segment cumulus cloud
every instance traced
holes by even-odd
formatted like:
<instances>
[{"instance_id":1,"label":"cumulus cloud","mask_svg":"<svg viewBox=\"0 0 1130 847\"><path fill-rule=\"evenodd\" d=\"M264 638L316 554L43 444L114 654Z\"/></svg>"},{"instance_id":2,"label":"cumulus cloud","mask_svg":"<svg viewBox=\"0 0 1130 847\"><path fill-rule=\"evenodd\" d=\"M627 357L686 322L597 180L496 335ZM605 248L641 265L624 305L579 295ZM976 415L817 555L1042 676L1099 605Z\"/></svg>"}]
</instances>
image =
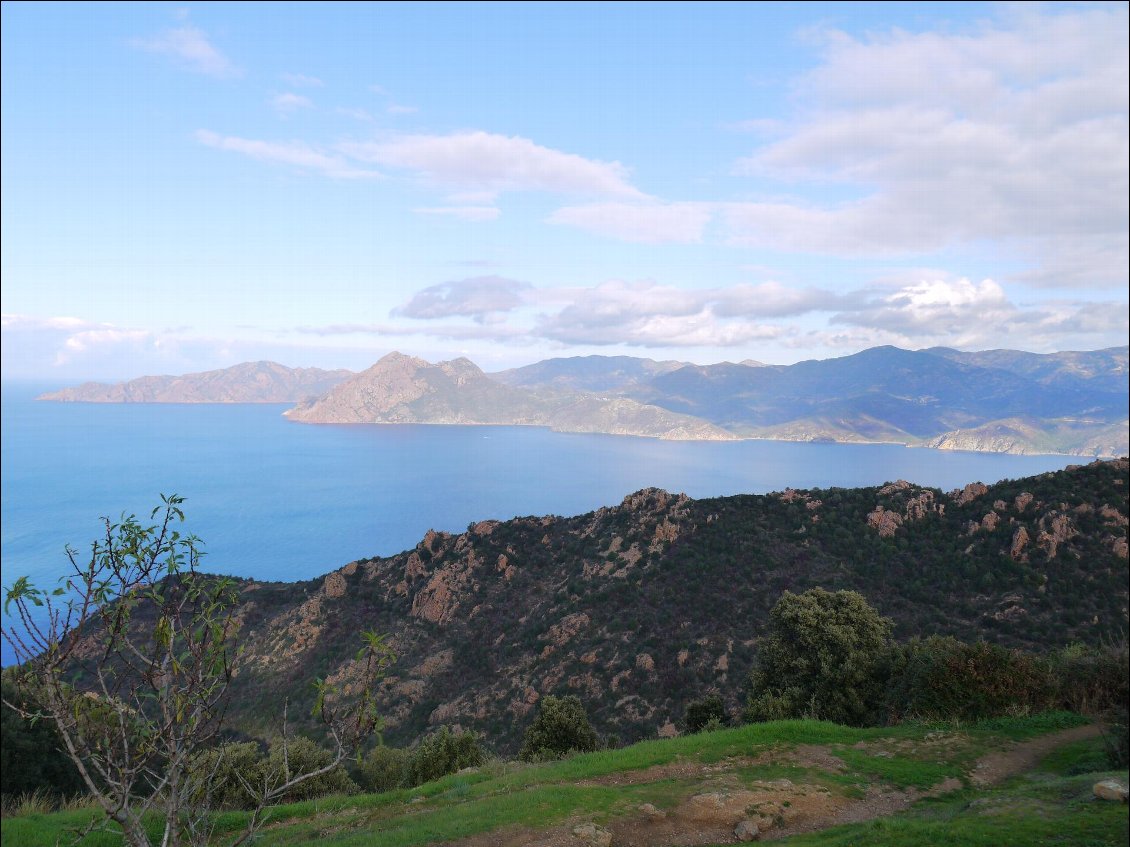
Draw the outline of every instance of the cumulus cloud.
<instances>
[{"instance_id":1,"label":"cumulus cloud","mask_svg":"<svg viewBox=\"0 0 1130 847\"><path fill-rule=\"evenodd\" d=\"M1026 305L1013 302L999 284L987 279L975 284L967 279L934 279L905 286L893 291L867 290L858 293L863 299L858 305L832 315L828 323L856 327L864 332L832 333L824 341L831 346L867 346L858 342L861 337L871 343L890 343L906 347L949 346L964 349L982 349L1007 347L1048 352L1067 349L1091 349L1123 342L1130 327L1126 301L1091 302L1075 300L1055 300Z\"/></svg>"},{"instance_id":2,"label":"cumulus cloud","mask_svg":"<svg viewBox=\"0 0 1130 847\"><path fill-rule=\"evenodd\" d=\"M189 70L217 78L227 78L240 76L242 71L217 49L212 45L207 36L202 30L189 24L170 29L148 38L137 38L130 41L131 46L145 51L169 56Z\"/></svg>"},{"instance_id":3,"label":"cumulus cloud","mask_svg":"<svg viewBox=\"0 0 1130 847\"><path fill-rule=\"evenodd\" d=\"M393 315L421 319L430 319L456 317L470 317L480 323L488 322L503 313L514 310L526 302L525 296L533 287L528 283L493 275L475 277L438 284L419 291L404 305L393 310Z\"/></svg>"},{"instance_id":4,"label":"cumulus cloud","mask_svg":"<svg viewBox=\"0 0 1130 847\"><path fill-rule=\"evenodd\" d=\"M213 148L242 154L261 161L287 165L341 179L368 179L381 177L378 172L357 167L339 156L323 152L299 141L281 142L271 142L220 135L207 130L197 130L196 137L200 143Z\"/></svg>"},{"instance_id":5,"label":"cumulus cloud","mask_svg":"<svg viewBox=\"0 0 1130 847\"><path fill-rule=\"evenodd\" d=\"M823 62L799 82L796 94L806 108L782 136L737 163L737 173L798 185L837 183L857 189L856 200L829 206L787 202L729 204L722 211L735 242L854 255L926 251L980 239L1012 239L1019 250L1036 251L1049 283L1125 284L1124 261L1081 262L1087 252L1070 246L1082 238L1102 256L1125 253L1128 222L1128 134L1127 9L1123 6L1054 13L1028 12L969 34L891 32L857 39L841 32L824 32ZM1061 247L1050 254L1038 248L1049 237Z\"/></svg>"},{"instance_id":6,"label":"cumulus cloud","mask_svg":"<svg viewBox=\"0 0 1130 847\"><path fill-rule=\"evenodd\" d=\"M792 291L776 283L691 290L661 285L651 281L611 281L589 288L564 290L556 295L568 302L557 314L541 316L534 330L545 338L563 343L598 345L621 344L650 347L727 347L779 337L788 331L784 326L764 322L769 319L829 308L830 293L811 290Z\"/></svg>"},{"instance_id":7,"label":"cumulus cloud","mask_svg":"<svg viewBox=\"0 0 1130 847\"><path fill-rule=\"evenodd\" d=\"M627 169L618 162L603 162L541 146L528 139L476 131L443 135L404 135L386 141L342 143L338 149L344 154L359 161L416 172L438 185L497 193L508 191L542 191L570 194L629 197L643 197L629 182Z\"/></svg>"}]
</instances>

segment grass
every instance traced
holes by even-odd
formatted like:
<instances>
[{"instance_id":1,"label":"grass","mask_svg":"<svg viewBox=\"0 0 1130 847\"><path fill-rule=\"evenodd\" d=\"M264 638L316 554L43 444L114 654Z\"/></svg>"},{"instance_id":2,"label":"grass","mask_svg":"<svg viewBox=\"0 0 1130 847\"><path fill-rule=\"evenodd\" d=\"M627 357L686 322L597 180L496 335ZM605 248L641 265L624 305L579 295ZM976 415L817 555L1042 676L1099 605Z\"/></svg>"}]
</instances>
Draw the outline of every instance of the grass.
<instances>
[{"instance_id":1,"label":"grass","mask_svg":"<svg viewBox=\"0 0 1130 847\"><path fill-rule=\"evenodd\" d=\"M416 788L377 794L321 798L275 808L260 843L282 847L318 842L319 847L356 847L378 843L385 847L410 847L443 842L509 827L541 828L583 819L603 823L634 813L642 802L671 810L690 797L728 779L730 785L750 785L753 781L786 778L796 783L815 783L842 797L859 796L864 785L879 782L890 787L923 789L966 771L980 754L1007 742L1078 724L1079 718L1057 714L955 728L919 725L859 730L816 721L786 721L746 726L576 756L567 760L533 765L495 761L473 772L448 776ZM903 814L790 839L790 845L999 845L1042 844L1089 845L1126 844L1126 811L1117 805L1090 801L1090 788L1102 763L1102 739L1092 739L1058 748L1042 765L1040 777L1020 778L994 790L978 791L968 788L939 799L923 801ZM1 847L50 847L68 829L81 828L90 818L90 811L34 812L3 820ZM843 770L831 771L785 761L762 765L750 760L761 753L785 754L797 745L818 745L845 763ZM216 816L216 845L243 827L247 815L234 811ZM601 778L681 763L693 765L639 776L630 785L615 785ZM82 841L83 847L119 847L120 837L104 832ZM946 732L946 744L934 743L939 728Z\"/></svg>"}]
</instances>

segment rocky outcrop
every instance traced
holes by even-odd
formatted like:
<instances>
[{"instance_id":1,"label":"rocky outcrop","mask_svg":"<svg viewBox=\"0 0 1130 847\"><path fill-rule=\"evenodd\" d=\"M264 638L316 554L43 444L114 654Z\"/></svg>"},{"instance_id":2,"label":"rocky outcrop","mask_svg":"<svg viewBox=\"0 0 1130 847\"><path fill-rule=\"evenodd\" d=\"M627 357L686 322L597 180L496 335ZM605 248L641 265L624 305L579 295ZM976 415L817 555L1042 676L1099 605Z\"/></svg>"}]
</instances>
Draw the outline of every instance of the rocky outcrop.
<instances>
[{"instance_id":1,"label":"rocky outcrop","mask_svg":"<svg viewBox=\"0 0 1130 847\"><path fill-rule=\"evenodd\" d=\"M953 492L951 495L958 506L964 505L982 496L988 492L988 487L982 483L978 482L974 482L968 484L958 491Z\"/></svg>"},{"instance_id":2,"label":"rocky outcrop","mask_svg":"<svg viewBox=\"0 0 1130 847\"><path fill-rule=\"evenodd\" d=\"M877 531L879 536L885 538L893 537L903 522L902 518L898 513L886 510L881 506L877 506L872 512L867 515L867 525Z\"/></svg>"},{"instance_id":3,"label":"rocky outcrop","mask_svg":"<svg viewBox=\"0 0 1130 847\"><path fill-rule=\"evenodd\" d=\"M1013 560L1019 561L1027 557L1023 550L1029 545L1030 538L1026 528L1021 526L1014 532L1010 546L1010 555Z\"/></svg>"}]
</instances>

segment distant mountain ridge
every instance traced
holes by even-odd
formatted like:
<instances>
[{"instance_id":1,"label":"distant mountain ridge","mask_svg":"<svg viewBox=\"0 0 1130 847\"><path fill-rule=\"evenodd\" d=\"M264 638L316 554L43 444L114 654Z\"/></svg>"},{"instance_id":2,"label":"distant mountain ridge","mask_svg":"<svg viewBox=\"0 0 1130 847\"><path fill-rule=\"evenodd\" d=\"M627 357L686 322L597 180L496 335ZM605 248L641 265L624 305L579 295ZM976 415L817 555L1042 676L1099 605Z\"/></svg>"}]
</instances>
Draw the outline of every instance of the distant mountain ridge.
<instances>
[{"instance_id":1,"label":"distant mountain ridge","mask_svg":"<svg viewBox=\"0 0 1130 847\"><path fill-rule=\"evenodd\" d=\"M286 417L304 423L399 423L533 425L568 432L589 432L689 440L730 440L738 438L902 443L909 446L1016 453L1050 453L1110 457L1130 453L1130 347L1046 354L1009 350L965 352L944 348L912 351L886 346L832 359L773 366L750 361L704 365L621 356L593 356L552 359L488 375L465 357L437 364L392 352L362 373L288 368L264 361L186 377L146 377L116 386L90 384L46 395L40 399L96 402L297 402Z\"/></svg>"},{"instance_id":2,"label":"distant mountain ridge","mask_svg":"<svg viewBox=\"0 0 1130 847\"><path fill-rule=\"evenodd\" d=\"M330 371L317 368L290 368L271 361L260 361L239 364L229 368L179 376L147 376L114 385L92 382L42 395L37 399L64 402L117 403L269 403L292 402L323 394L351 375L351 371L341 369Z\"/></svg>"},{"instance_id":3,"label":"distant mountain ridge","mask_svg":"<svg viewBox=\"0 0 1130 847\"><path fill-rule=\"evenodd\" d=\"M284 414L292 420L308 423L408 423L537 425L568 432L596 432L688 440L732 440L736 436L708 422L625 398L603 399L587 394L539 394L493 380L466 358L435 364L398 353L390 353L364 372L355 375L318 399L301 403Z\"/></svg>"}]
</instances>

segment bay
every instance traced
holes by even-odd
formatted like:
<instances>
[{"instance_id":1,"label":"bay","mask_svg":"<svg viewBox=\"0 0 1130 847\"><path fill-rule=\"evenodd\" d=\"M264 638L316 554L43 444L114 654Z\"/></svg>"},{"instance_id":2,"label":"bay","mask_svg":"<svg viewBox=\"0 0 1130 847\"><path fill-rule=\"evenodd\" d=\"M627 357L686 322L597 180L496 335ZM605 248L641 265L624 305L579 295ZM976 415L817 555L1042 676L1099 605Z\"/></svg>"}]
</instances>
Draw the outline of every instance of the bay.
<instances>
[{"instance_id":1,"label":"bay","mask_svg":"<svg viewBox=\"0 0 1130 847\"><path fill-rule=\"evenodd\" d=\"M900 478L948 490L972 481L992 482L1063 468L1078 458L936 451L897 446L759 441L727 442L669 442L635 437L558 433L534 427L401 425L303 425L282 418L286 404L171 405L38 403L34 397L53 386L5 383L2 395L2 582L7 587L21 574L48 588L66 571L65 544L84 552L100 530L99 518L131 513L147 517L162 492L186 497L187 529L205 540L206 570L266 580L310 580L357 558L391 554L414 546L429 528L457 533L478 520L542 514L572 515L620 502L628 493L651 486L701 497L801 488L875 485ZM7 643L3 646L3 664L12 661Z\"/></svg>"}]
</instances>

